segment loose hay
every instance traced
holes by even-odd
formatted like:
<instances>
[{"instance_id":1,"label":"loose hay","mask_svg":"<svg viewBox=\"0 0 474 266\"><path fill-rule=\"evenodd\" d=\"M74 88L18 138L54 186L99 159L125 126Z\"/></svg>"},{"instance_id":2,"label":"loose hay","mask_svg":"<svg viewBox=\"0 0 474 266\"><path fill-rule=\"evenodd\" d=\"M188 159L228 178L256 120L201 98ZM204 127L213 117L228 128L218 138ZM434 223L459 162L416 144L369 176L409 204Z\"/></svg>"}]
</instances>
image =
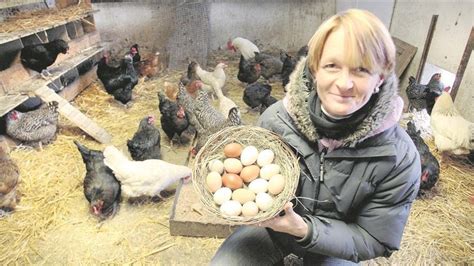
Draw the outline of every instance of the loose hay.
<instances>
[{"instance_id":1,"label":"loose hay","mask_svg":"<svg viewBox=\"0 0 474 266\"><path fill-rule=\"evenodd\" d=\"M254 224L275 217L279 212L283 210L285 204L294 198L299 178L300 171L298 161L289 147L283 142L279 136L265 129L253 126L237 126L233 127L228 127L212 135L197 155L193 167L193 183L195 191L199 196L205 210L213 215L224 219L230 224ZM209 172L208 167L209 162L215 159L224 160L223 148L230 143L238 143L245 147L250 146L254 146L260 151L267 149L271 149L275 155L275 160L273 163L280 165L280 174L285 177L285 186L283 191L278 195L274 197L274 201L272 207L268 210L264 212L260 212L254 217L233 216L229 217L223 216L220 212L219 207L214 203L213 194L207 190L206 179Z\"/></svg>"},{"instance_id":2,"label":"loose hay","mask_svg":"<svg viewBox=\"0 0 474 266\"><path fill-rule=\"evenodd\" d=\"M173 237L169 235L168 221L173 197L163 202L131 206L124 201L115 217L100 224L88 212L88 206L83 194L82 183L85 171L80 155L72 141L77 140L90 148L101 149L105 147L94 141L79 129L61 117L58 139L40 151L24 148L14 150L11 155L20 168L22 180L18 188L23 197L16 211L9 216L0 219L0 264L44 264L48 265L65 264L119 264L130 263L160 265L206 265L223 240L210 238ZM468 199L474 195L474 167L452 157L442 162L441 177L431 198L415 200L403 238L401 250L393 254L391 258L373 260L366 264L395 264L399 265L440 264L474 264L473 206ZM137 128L140 119L150 113L158 116L156 91L162 87L164 81L177 82L182 72L171 72L157 79L138 84L134 91L134 103L128 110L113 100L103 89L100 83L95 83L75 99L73 104L113 135L112 144L121 147L125 146L126 139L131 137ZM243 88L237 78L238 58L216 54L215 59L230 61L227 70L228 82L225 89L242 110L247 109L241 99ZM163 147L163 158L174 163L183 164L187 155L188 147L179 147L172 151ZM253 124L258 116L255 112L242 113L245 124ZM280 100L283 96L283 89L280 83L275 83L272 92ZM162 133L162 144L167 144L168 140ZM433 151L433 142L427 142ZM215 63L210 61L208 66L213 67Z\"/></svg>"}]
</instances>

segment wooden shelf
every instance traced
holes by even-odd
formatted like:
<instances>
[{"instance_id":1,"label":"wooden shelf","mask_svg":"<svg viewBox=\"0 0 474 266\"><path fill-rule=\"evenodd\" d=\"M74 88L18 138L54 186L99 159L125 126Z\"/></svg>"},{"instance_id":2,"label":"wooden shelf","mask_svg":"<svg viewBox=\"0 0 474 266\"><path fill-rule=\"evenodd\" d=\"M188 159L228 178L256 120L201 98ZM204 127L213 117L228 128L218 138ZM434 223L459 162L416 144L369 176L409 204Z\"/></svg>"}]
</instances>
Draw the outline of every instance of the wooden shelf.
<instances>
[{"instance_id":1,"label":"wooden shelf","mask_svg":"<svg viewBox=\"0 0 474 266\"><path fill-rule=\"evenodd\" d=\"M0 1L0 9L4 9L18 6L31 4L40 3L44 3L44 0L7 0L6 2L2 1L1 3Z\"/></svg>"},{"instance_id":2,"label":"wooden shelf","mask_svg":"<svg viewBox=\"0 0 474 266\"><path fill-rule=\"evenodd\" d=\"M65 25L71 22L78 21L87 21L86 24L91 23L87 18L92 14L97 12L100 10L91 10L84 13L67 19L62 21L57 21L49 25L26 30L22 31L7 33L0 33L0 45L3 44L32 35L40 34L41 33L50 30L59 26Z\"/></svg>"},{"instance_id":3,"label":"wooden shelf","mask_svg":"<svg viewBox=\"0 0 474 266\"><path fill-rule=\"evenodd\" d=\"M6 95L0 96L0 116L2 116L23 102L28 98L26 95L31 95L38 89L46 86L53 89L56 92L61 91L65 85L61 79L62 77L64 81L66 74L73 72L80 73L76 68L87 61L87 60L92 59L91 66L100 59L101 54L103 50L103 47L95 46L82 51L75 56L61 62L53 67L49 68L52 75L46 80L41 78L39 74L34 76L30 79L24 80L15 87L10 89Z\"/></svg>"}]
</instances>

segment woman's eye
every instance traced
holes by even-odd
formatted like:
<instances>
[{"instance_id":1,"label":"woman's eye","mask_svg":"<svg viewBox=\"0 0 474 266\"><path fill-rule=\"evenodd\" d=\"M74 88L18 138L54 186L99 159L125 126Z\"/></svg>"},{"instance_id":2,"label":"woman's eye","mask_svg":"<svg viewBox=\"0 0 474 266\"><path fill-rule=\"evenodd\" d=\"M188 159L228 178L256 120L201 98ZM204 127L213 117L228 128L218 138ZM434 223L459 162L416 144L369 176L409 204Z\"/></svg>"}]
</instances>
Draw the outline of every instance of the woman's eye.
<instances>
[{"instance_id":1,"label":"woman's eye","mask_svg":"<svg viewBox=\"0 0 474 266\"><path fill-rule=\"evenodd\" d=\"M358 72L362 72L370 74L370 71L367 69L363 67L359 67L355 70Z\"/></svg>"},{"instance_id":2,"label":"woman's eye","mask_svg":"<svg viewBox=\"0 0 474 266\"><path fill-rule=\"evenodd\" d=\"M328 68L336 68L336 65L332 63L328 64L327 64L323 67Z\"/></svg>"}]
</instances>

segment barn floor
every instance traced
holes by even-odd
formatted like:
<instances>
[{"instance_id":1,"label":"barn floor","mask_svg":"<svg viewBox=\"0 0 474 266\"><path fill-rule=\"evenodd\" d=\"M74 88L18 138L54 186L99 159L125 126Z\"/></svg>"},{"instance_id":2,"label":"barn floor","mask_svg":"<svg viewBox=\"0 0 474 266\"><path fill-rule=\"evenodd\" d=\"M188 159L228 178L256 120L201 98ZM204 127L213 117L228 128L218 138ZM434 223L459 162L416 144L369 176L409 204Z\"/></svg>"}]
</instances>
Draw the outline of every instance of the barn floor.
<instances>
[{"instance_id":1,"label":"barn floor","mask_svg":"<svg viewBox=\"0 0 474 266\"><path fill-rule=\"evenodd\" d=\"M163 265L206 265L223 240L210 238L174 237L169 234L169 217L174 195L164 201L133 204L123 201L116 216L100 223L88 213L88 204L83 195L82 182L85 171L80 155L72 141L77 140L91 148L103 149L104 145L99 144L61 116L59 133L56 141L41 151L25 148L15 149L11 155L20 167L22 181L19 189L23 197L16 212L0 218L0 264L5 265L13 263L24 264L88 264L109 263L118 264L129 263ZM368 264L382 264L393 263L401 265L474 262L474 222L472 214L474 206L468 199L474 195L474 167L451 159L443 169L440 181L431 197L415 201L404 237L401 251L397 252L389 259L379 259ZM177 82L182 72L162 73L160 77L141 83L135 88L133 106L126 108L114 101L102 88L100 82L93 84L73 101L74 105L113 135L112 143L123 149L127 140L136 130L140 119L146 115L153 114L159 117L157 93L165 81ZM242 100L242 86L236 77L238 62L237 57L223 53L208 60L211 69L219 59L228 60L227 81L228 95L245 111L246 107ZM173 163L182 164L186 161L188 146L170 149L168 140L163 132L162 137L162 151L164 159ZM258 112L243 113L243 121L247 124L253 124L258 117ZM280 82L274 82L273 93L277 98L283 98L283 89Z\"/></svg>"}]
</instances>

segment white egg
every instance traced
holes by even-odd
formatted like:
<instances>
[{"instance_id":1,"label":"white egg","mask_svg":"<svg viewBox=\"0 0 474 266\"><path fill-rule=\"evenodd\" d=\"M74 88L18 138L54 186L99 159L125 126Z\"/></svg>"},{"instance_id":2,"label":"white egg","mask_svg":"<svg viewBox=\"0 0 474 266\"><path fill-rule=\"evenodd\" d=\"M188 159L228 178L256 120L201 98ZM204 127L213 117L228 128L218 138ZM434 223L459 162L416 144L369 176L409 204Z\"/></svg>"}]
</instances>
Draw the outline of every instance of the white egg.
<instances>
[{"instance_id":1,"label":"white egg","mask_svg":"<svg viewBox=\"0 0 474 266\"><path fill-rule=\"evenodd\" d=\"M249 184L248 188L256 194L262 192L267 192L268 188L268 181L264 179L260 178L259 178L257 179L256 179Z\"/></svg>"},{"instance_id":2,"label":"white egg","mask_svg":"<svg viewBox=\"0 0 474 266\"><path fill-rule=\"evenodd\" d=\"M242 209L242 215L245 217L253 217L257 215L259 210L259 209L256 203L252 201L250 201L243 204Z\"/></svg>"},{"instance_id":3,"label":"white egg","mask_svg":"<svg viewBox=\"0 0 474 266\"><path fill-rule=\"evenodd\" d=\"M256 147L252 146L246 146L248 147L244 148L241 154L240 159L243 165L246 166L250 165L256 162L258 155L258 150Z\"/></svg>"},{"instance_id":4,"label":"white egg","mask_svg":"<svg viewBox=\"0 0 474 266\"><path fill-rule=\"evenodd\" d=\"M269 194L262 192L260 193L258 193L256 197L256 203L260 210L265 211L271 208L273 204L273 199Z\"/></svg>"},{"instance_id":5,"label":"white egg","mask_svg":"<svg viewBox=\"0 0 474 266\"><path fill-rule=\"evenodd\" d=\"M282 175L278 174L272 177L268 183L268 192L274 195L276 195L282 192L284 188L285 183L285 179Z\"/></svg>"},{"instance_id":6,"label":"white egg","mask_svg":"<svg viewBox=\"0 0 474 266\"><path fill-rule=\"evenodd\" d=\"M222 178L220 174L216 172L210 172L207 176L206 178L206 182L209 190L210 192L214 192L218 190L218 189L222 187Z\"/></svg>"},{"instance_id":7,"label":"white egg","mask_svg":"<svg viewBox=\"0 0 474 266\"><path fill-rule=\"evenodd\" d=\"M259 153L257 160L257 164L262 167L266 165L268 165L272 163L274 159L274 155L275 156L273 151L269 149L265 149Z\"/></svg>"},{"instance_id":8,"label":"white egg","mask_svg":"<svg viewBox=\"0 0 474 266\"><path fill-rule=\"evenodd\" d=\"M231 189L226 187L221 187L223 188L220 188L214 193L213 198L215 203L219 205L221 205L225 202L230 200L232 195L232 193Z\"/></svg>"},{"instance_id":9,"label":"white egg","mask_svg":"<svg viewBox=\"0 0 474 266\"><path fill-rule=\"evenodd\" d=\"M224 170L224 166L223 162L217 159L211 160L208 164L209 171L214 172L218 172L216 173L222 174Z\"/></svg>"},{"instance_id":10,"label":"white egg","mask_svg":"<svg viewBox=\"0 0 474 266\"><path fill-rule=\"evenodd\" d=\"M273 176L280 173L280 166L276 164L270 164L263 166L260 171L260 177L265 179L268 180Z\"/></svg>"},{"instance_id":11,"label":"white egg","mask_svg":"<svg viewBox=\"0 0 474 266\"><path fill-rule=\"evenodd\" d=\"M223 203L220 209L221 214L225 216L239 216L242 210L242 205L237 201L231 200Z\"/></svg>"}]
</instances>

